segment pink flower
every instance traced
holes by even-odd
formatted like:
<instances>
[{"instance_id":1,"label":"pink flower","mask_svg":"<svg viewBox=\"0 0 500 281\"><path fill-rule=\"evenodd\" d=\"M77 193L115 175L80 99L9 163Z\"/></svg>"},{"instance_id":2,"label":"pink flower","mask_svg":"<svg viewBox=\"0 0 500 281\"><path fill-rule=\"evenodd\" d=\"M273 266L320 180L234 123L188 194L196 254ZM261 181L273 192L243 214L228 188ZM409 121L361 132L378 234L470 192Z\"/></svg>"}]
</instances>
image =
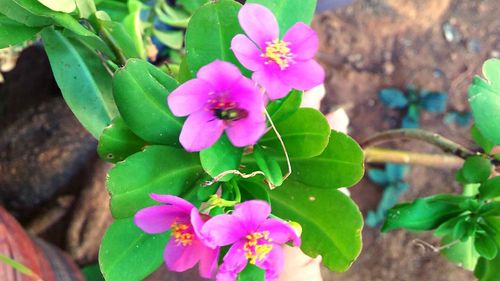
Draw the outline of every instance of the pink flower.
<instances>
[{"instance_id":1,"label":"pink flower","mask_svg":"<svg viewBox=\"0 0 500 281\"><path fill-rule=\"evenodd\" d=\"M248 263L258 266L266 271L265 277L266 281L269 281L277 279L284 266L284 261L282 244L292 240L295 246L300 245L300 239L292 228L285 222L281 220L268 218L271 212L270 205L263 201L253 200L236 205L234 212L230 215L219 215L206 222L201 231L205 238L205 243L209 246L214 248L233 244L225 256L222 264L217 275L217 281L230 281L235 280L239 272L243 270Z\"/></svg>"},{"instance_id":2,"label":"pink flower","mask_svg":"<svg viewBox=\"0 0 500 281\"><path fill-rule=\"evenodd\" d=\"M168 96L168 105L175 116L185 116L189 115L181 131L180 142L187 151L200 151L213 145L225 131L233 146L242 147L255 144L265 131L266 127L266 122L264 111L265 102L258 88L251 80L244 77L236 66L226 62L215 61L199 69L197 78L186 82Z\"/></svg>"},{"instance_id":3,"label":"pink flower","mask_svg":"<svg viewBox=\"0 0 500 281\"><path fill-rule=\"evenodd\" d=\"M200 231L204 223L197 209L189 202L176 196L151 194L151 196L154 200L168 204L145 208L141 210L134 216L134 223L146 233L155 234L165 232L171 229L172 232L170 240L165 249L164 254L164 258L169 271L182 272L194 267L199 261L199 267L200 275L204 278L212 278L217 266L219 252L219 248L210 248L204 245L201 238Z\"/></svg>"},{"instance_id":4,"label":"pink flower","mask_svg":"<svg viewBox=\"0 0 500 281\"><path fill-rule=\"evenodd\" d=\"M270 100L278 99L287 95L293 87L298 90L308 90L323 83L325 74L323 69L313 58L318 49L319 41L316 32L304 23L298 22L286 32L282 39L278 38L280 33L278 23L272 12L263 6L256 4L245 4L239 12L239 22L248 37L242 34L235 36L232 41L231 48L240 62L249 70L254 71L252 79L266 89Z\"/></svg>"}]
</instances>

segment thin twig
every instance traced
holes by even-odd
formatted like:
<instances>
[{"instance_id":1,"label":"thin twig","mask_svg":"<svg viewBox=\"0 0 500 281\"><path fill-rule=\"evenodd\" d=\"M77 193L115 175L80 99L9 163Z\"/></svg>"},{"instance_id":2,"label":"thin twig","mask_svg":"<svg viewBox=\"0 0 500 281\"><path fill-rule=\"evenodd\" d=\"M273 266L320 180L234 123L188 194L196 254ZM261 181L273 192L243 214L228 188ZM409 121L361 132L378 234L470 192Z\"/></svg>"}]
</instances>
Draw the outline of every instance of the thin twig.
<instances>
[{"instance_id":1,"label":"thin twig","mask_svg":"<svg viewBox=\"0 0 500 281\"><path fill-rule=\"evenodd\" d=\"M391 130L383 132L376 134L369 138L361 142L362 147L366 148L373 145L395 140L400 139L409 139L422 141L438 147L446 153L452 154L461 158L465 159L468 157L476 155L477 154L463 146L452 141L438 134L429 132L423 130L417 129L399 129L395 130Z\"/></svg>"},{"instance_id":2,"label":"thin twig","mask_svg":"<svg viewBox=\"0 0 500 281\"><path fill-rule=\"evenodd\" d=\"M461 240L455 240L449 243L439 247L437 247L425 241L419 239L415 239L411 242L419 246L423 246L422 247L431 249L434 253L438 253L455 245L461 242L459 241Z\"/></svg>"},{"instance_id":3,"label":"thin twig","mask_svg":"<svg viewBox=\"0 0 500 281\"><path fill-rule=\"evenodd\" d=\"M221 180L221 179L227 175L234 174L232 175L237 175L243 178L250 178L259 175L264 175L265 177L265 173L261 171L256 171L249 174L247 174L243 173L238 170L228 170L221 173L216 176L210 181L205 182L203 185L204 186L209 186L214 184Z\"/></svg>"},{"instance_id":4,"label":"thin twig","mask_svg":"<svg viewBox=\"0 0 500 281\"><path fill-rule=\"evenodd\" d=\"M272 119L267 110L268 109L264 109L266 115L269 121L271 126L276 134L278 139L279 140L286 158L288 169L288 173L283 177L283 181L287 179L291 174L292 172L292 168L289 156L285 145L280 134L276 128Z\"/></svg>"},{"instance_id":5,"label":"thin twig","mask_svg":"<svg viewBox=\"0 0 500 281\"><path fill-rule=\"evenodd\" d=\"M447 169L457 169L462 167L464 160L458 157L444 154L431 154L389 149L374 147L369 147L364 150L365 156L365 161L368 163L386 163L409 164L421 165L431 167Z\"/></svg>"}]
</instances>

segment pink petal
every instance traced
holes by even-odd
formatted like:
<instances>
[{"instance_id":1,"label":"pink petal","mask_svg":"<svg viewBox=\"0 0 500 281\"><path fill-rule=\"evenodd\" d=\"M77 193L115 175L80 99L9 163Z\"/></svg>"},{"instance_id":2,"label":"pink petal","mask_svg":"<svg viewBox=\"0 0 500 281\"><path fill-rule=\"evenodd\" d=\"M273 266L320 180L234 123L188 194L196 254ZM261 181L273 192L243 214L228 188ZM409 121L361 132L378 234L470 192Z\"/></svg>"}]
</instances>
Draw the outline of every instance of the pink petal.
<instances>
[{"instance_id":1,"label":"pink petal","mask_svg":"<svg viewBox=\"0 0 500 281\"><path fill-rule=\"evenodd\" d=\"M232 246L224 257L224 260L217 274L216 279L218 281L229 281L235 280L237 276L246 266L248 261L244 253L243 246L244 242L239 241Z\"/></svg>"},{"instance_id":2,"label":"pink petal","mask_svg":"<svg viewBox=\"0 0 500 281\"><path fill-rule=\"evenodd\" d=\"M261 261L257 261L256 264L259 267L265 270L265 281L272 281L277 280L284 267L284 255L282 247L278 245L273 245L273 249L271 251L265 259Z\"/></svg>"},{"instance_id":3,"label":"pink petal","mask_svg":"<svg viewBox=\"0 0 500 281\"><path fill-rule=\"evenodd\" d=\"M197 74L197 78L204 80L206 82L210 83L212 87L215 92L223 92L227 90L240 80L243 76L238 68L232 64L224 61L217 60L199 69Z\"/></svg>"},{"instance_id":4,"label":"pink petal","mask_svg":"<svg viewBox=\"0 0 500 281\"><path fill-rule=\"evenodd\" d=\"M319 85L323 84L325 78L325 74L324 70L320 64L313 60L307 60L309 61L298 62L294 64L290 65L290 67L284 70L282 74L282 80L288 85L298 90L308 90L313 88Z\"/></svg>"},{"instance_id":5,"label":"pink petal","mask_svg":"<svg viewBox=\"0 0 500 281\"><path fill-rule=\"evenodd\" d=\"M194 113L189 116L185 122L180 135L180 142L185 149L190 152L196 152L207 148L211 146L219 139L222 134L224 129L224 125L222 121L218 119L209 111L202 110Z\"/></svg>"},{"instance_id":6,"label":"pink petal","mask_svg":"<svg viewBox=\"0 0 500 281\"><path fill-rule=\"evenodd\" d=\"M270 98L268 99L274 100L282 98L286 96L293 88L289 85L285 84L279 76L281 71L278 67L272 64L265 68L261 70L254 72L252 79L253 80L260 85L266 90L266 95Z\"/></svg>"},{"instance_id":7,"label":"pink petal","mask_svg":"<svg viewBox=\"0 0 500 281\"><path fill-rule=\"evenodd\" d=\"M240 204L236 205L232 216L239 218L242 222L244 226L247 230L247 232L255 232L262 223L268 218L271 213L271 207L267 202L259 200L250 200L252 201L247 201Z\"/></svg>"},{"instance_id":8,"label":"pink petal","mask_svg":"<svg viewBox=\"0 0 500 281\"><path fill-rule=\"evenodd\" d=\"M289 47L294 56L294 61L302 61L312 59L318 50L319 42L318 36L316 32L311 28L307 25L301 22L298 22L289 29L283 37L283 41L290 43Z\"/></svg>"},{"instance_id":9,"label":"pink petal","mask_svg":"<svg viewBox=\"0 0 500 281\"><path fill-rule=\"evenodd\" d=\"M203 237L201 233L201 230L204 224L204 222L201 217L198 209L194 208L195 209L192 209L190 214L191 220L191 224L195 233L198 238L198 239L203 240Z\"/></svg>"},{"instance_id":10,"label":"pink petal","mask_svg":"<svg viewBox=\"0 0 500 281\"><path fill-rule=\"evenodd\" d=\"M232 144L237 147L244 147L256 144L258 140L262 137L266 130L266 125L265 118L260 120L255 121L250 117L231 122L226 128L226 132L229 139Z\"/></svg>"},{"instance_id":11,"label":"pink petal","mask_svg":"<svg viewBox=\"0 0 500 281\"><path fill-rule=\"evenodd\" d=\"M134 223L145 232L150 234L161 233L166 231L171 228L171 226L176 219L183 220L187 218L186 213L176 208L172 208L171 206L166 206L156 206L145 208L137 212L134 218Z\"/></svg>"},{"instance_id":12,"label":"pink petal","mask_svg":"<svg viewBox=\"0 0 500 281\"><path fill-rule=\"evenodd\" d=\"M150 197L154 200L159 202L166 203L179 208L189 214L194 207L195 209L195 206L182 198L175 196L170 195L154 194L150 194Z\"/></svg>"},{"instance_id":13,"label":"pink petal","mask_svg":"<svg viewBox=\"0 0 500 281\"><path fill-rule=\"evenodd\" d=\"M245 4L241 9L238 15L239 21L241 26L245 32L250 38L253 41L263 50L266 46L266 42L271 42L274 40L279 38L279 28L278 23L275 17L271 11L265 7L261 5L257 4Z\"/></svg>"},{"instance_id":14,"label":"pink petal","mask_svg":"<svg viewBox=\"0 0 500 281\"><path fill-rule=\"evenodd\" d=\"M268 219L262 224L261 224L258 230L260 232L264 231L268 231L273 243L282 244L286 243L289 241L293 241L294 246L300 246L301 240L297 235L293 228L287 223L281 220L277 219Z\"/></svg>"},{"instance_id":15,"label":"pink petal","mask_svg":"<svg viewBox=\"0 0 500 281\"><path fill-rule=\"evenodd\" d=\"M174 115L179 116L186 116L203 108L206 104L208 100L208 94L213 91L213 87L205 81L200 79L193 79L188 81L180 86L170 94L168 95L167 99L168 105Z\"/></svg>"},{"instance_id":16,"label":"pink petal","mask_svg":"<svg viewBox=\"0 0 500 281\"><path fill-rule=\"evenodd\" d=\"M240 34L235 36L232 40L231 44L231 48L240 63L249 70L254 71L261 69L265 65L266 59L261 56L262 52L249 38L242 34Z\"/></svg>"},{"instance_id":17,"label":"pink petal","mask_svg":"<svg viewBox=\"0 0 500 281\"><path fill-rule=\"evenodd\" d=\"M165 249L164 254L164 259L169 270L176 272L183 272L195 266L200 259L199 252L199 245L194 244L189 246L182 246L182 244L178 245L175 241L176 240L171 238Z\"/></svg>"},{"instance_id":18,"label":"pink petal","mask_svg":"<svg viewBox=\"0 0 500 281\"><path fill-rule=\"evenodd\" d=\"M251 80L245 77L244 77L238 81L238 83L234 84L229 91L231 94L231 100L237 103L239 108L243 108L249 111L249 113L254 113L264 117L265 99L258 86Z\"/></svg>"},{"instance_id":19,"label":"pink petal","mask_svg":"<svg viewBox=\"0 0 500 281\"><path fill-rule=\"evenodd\" d=\"M225 215L219 215L212 218L205 223L201 231L202 236L206 245L212 248L219 246L224 246L229 245L243 238L247 233L243 227L239 219L232 215Z\"/></svg>"},{"instance_id":20,"label":"pink petal","mask_svg":"<svg viewBox=\"0 0 500 281\"><path fill-rule=\"evenodd\" d=\"M213 276L217 267L219 254L220 250L219 248L215 249L215 250L202 245L199 250L200 250L199 254L200 258L199 268L200 276L208 279L213 278Z\"/></svg>"}]
</instances>

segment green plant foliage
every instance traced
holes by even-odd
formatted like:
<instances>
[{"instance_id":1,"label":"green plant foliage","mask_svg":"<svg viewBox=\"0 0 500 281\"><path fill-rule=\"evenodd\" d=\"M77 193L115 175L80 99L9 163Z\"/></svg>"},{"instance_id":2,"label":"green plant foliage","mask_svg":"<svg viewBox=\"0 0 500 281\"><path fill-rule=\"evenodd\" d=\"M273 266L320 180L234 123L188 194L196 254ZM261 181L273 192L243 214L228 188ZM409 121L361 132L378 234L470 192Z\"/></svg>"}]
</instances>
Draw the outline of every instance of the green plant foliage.
<instances>
[{"instance_id":1,"label":"green plant foliage","mask_svg":"<svg viewBox=\"0 0 500 281\"><path fill-rule=\"evenodd\" d=\"M298 222L303 228L301 249L311 257L322 256L324 265L335 271L346 271L361 252L361 230L363 225L362 216L355 203L347 196L335 189L320 189L296 182L287 180L282 186L271 191L269 193L274 214L283 219ZM251 193L255 188L246 188Z\"/></svg>"},{"instance_id":2,"label":"green plant foliage","mask_svg":"<svg viewBox=\"0 0 500 281\"><path fill-rule=\"evenodd\" d=\"M42 17L34 15L13 0L0 0L0 13L17 22L24 25L31 27L40 27L47 26L54 23L50 18Z\"/></svg>"},{"instance_id":3,"label":"green plant foliage","mask_svg":"<svg viewBox=\"0 0 500 281\"><path fill-rule=\"evenodd\" d=\"M249 0L245 3L254 3L263 5L270 9L273 13L277 19L280 27L280 31L281 35L284 35L286 31L296 23L301 22L308 24L310 24L313 18L314 14L316 8L317 0L302 0L298 1L282 0Z\"/></svg>"},{"instance_id":4,"label":"green plant foliage","mask_svg":"<svg viewBox=\"0 0 500 281\"><path fill-rule=\"evenodd\" d=\"M109 15L110 18L114 21L119 22L128 15L128 9L127 4L125 1L117 0L94 0L96 7L98 11L102 11Z\"/></svg>"},{"instance_id":5,"label":"green plant foliage","mask_svg":"<svg viewBox=\"0 0 500 281\"><path fill-rule=\"evenodd\" d=\"M275 100L269 103L267 110L271 117L274 123L278 123L288 118L298 110L301 104L302 100L302 95L303 95L302 91L292 90L287 96L281 99Z\"/></svg>"},{"instance_id":6,"label":"green plant foliage","mask_svg":"<svg viewBox=\"0 0 500 281\"><path fill-rule=\"evenodd\" d=\"M242 158L243 148L238 148L233 146L225 134L213 145L213 146L200 152L200 158L201 164L203 168L210 176L215 177L221 173L228 170L237 170L239 167ZM219 180L221 181L227 181L231 179L234 175L228 175Z\"/></svg>"},{"instance_id":7,"label":"green plant foliage","mask_svg":"<svg viewBox=\"0 0 500 281\"><path fill-rule=\"evenodd\" d=\"M40 28L26 26L15 21L5 16L0 14L0 48L4 48L21 43L34 37L40 30Z\"/></svg>"},{"instance_id":8,"label":"green plant foliage","mask_svg":"<svg viewBox=\"0 0 500 281\"><path fill-rule=\"evenodd\" d=\"M208 3L208 0L178 0L177 2L182 5L185 9L187 11L190 13L194 13L198 8L207 3Z\"/></svg>"},{"instance_id":9,"label":"green plant foliage","mask_svg":"<svg viewBox=\"0 0 500 281\"><path fill-rule=\"evenodd\" d=\"M448 237L444 237L441 242L442 246L450 245L452 246L446 247L440 252L445 256L452 262L468 270L473 270L477 263L478 258L480 257L476 250L475 250L473 237L469 237L466 241L461 242L457 244L450 244L455 242L455 239Z\"/></svg>"},{"instance_id":10,"label":"green plant foliage","mask_svg":"<svg viewBox=\"0 0 500 281\"><path fill-rule=\"evenodd\" d=\"M270 154L268 148L267 150L263 148L258 145L254 146L253 155L255 159L257 165L259 169L265 173L266 179L270 182L275 186L280 186L283 182L283 175L279 164L274 157Z\"/></svg>"},{"instance_id":11,"label":"green plant foliage","mask_svg":"<svg viewBox=\"0 0 500 281\"><path fill-rule=\"evenodd\" d=\"M483 72L485 80L479 77L475 77L472 84L469 89L469 102L473 112L476 125L484 137L496 144L500 144L500 110L498 110L500 107L500 60L496 59L490 59L483 64Z\"/></svg>"},{"instance_id":12,"label":"green plant foliage","mask_svg":"<svg viewBox=\"0 0 500 281\"><path fill-rule=\"evenodd\" d=\"M487 180L490 175L492 170L492 166L490 160L480 156L472 156L467 158L462 168L457 173L458 180L459 179L465 183L481 183Z\"/></svg>"},{"instance_id":13,"label":"green plant foliage","mask_svg":"<svg viewBox=\"0 0 500 281\"><path fill-rule=\"evenodd\" d=\"M76 5L75 0L36 0L39 2L50 9L54 11L69 13L73 12L76 8Z\"/></svg>"},{"instance_id":14,"label":"green plant foliage","mask_svg":"<svg viewBox=\"0 0 500 281\"><path fill-rule=\"evenodd\" d=\"M113 80L113 92L117 106L123 119L128 126L135 134L149 143L154 144L177 145L182 123L182 119L175 117L170 111L166 103L166 98L168 94L176 88L178 84L175 80L152 65L145 61L134 59L127 61L127 65L116 73Z\"/></svg>"},{"instance_id":15,"label":"green plant foliage","mask_svg":"<svg viewBox=\"0 0 500 281\"><path fill-rule=\"evenodd\" d=\"M487 153L491 153L492 149L494 148L495 144L484 136L479 130L476 125L475 125L471 127L471 135L473 140Z\"/></svg>"},{"instance_id":16,"label":"green plant foliage","mask_svg":"<svg viewBox=\"0 0 500 281\"><path fill-rule=\"evenodd\" d=\"M186 192L194 191L194 187L196 183L204 174L197 154L187 153L182 149L165 146L149 146L141 152L134 154L123 161L118 163L108 174L107 187L111 195L111 209L112 213L115 218L125 218L133 216L136 212L142 208L150 206L156 203L148 195L152 193L167 194L178 196L186 195Z\"/></svg>"},{"instance_id":17,"label":"green plant foliage","mask_svg":"<svg viewBox=\"0 0 500 281\"><path fill-rule=\"evenodd\" d=\"M132 218L116 219L110 226L103 237L99 253L99 262L102 273L107 281L141 281L163 264L163 251L170 237L169 233L165 233L154 235L145 233L135 225Z\"/></svg>"},{"instance_id":18,"label":"green plant foliage","mask_svg":"<svg viewBox=\"0 0 500 281\"><path fill-rule=\"evenodd\" d=\"M236 280L239 281L260 281L264 280L265 276L265 271L254 265L248 264L245 268L238 276Z\"/></svg>"},{"instance_id":19,"label":"green plant foliage","mask_svg":"<svg viewBox=\"0 0 500 281\"><path fill-rule=\"evenodd\" d=\"M470 197L454 195L442 194L424 198L420 198L411 203L400 204L388 211L386 220L382 228L382 232L386 232L401 228L413 231L419 231L435 229L441 224L458 215L464 211L464 207L461 205Z\"/></svg>"},{"instance_id":20,"label":"green plant foliage","mask_svg":"<svg viewBox=\"0 0 500 281\"><path fill-rule=\"evenodd\" d=\"M322 113L312 108L301 108L288 118L283 121L276 124L275 125L283 140L288 153L291 158L308 158L316 156L322 153L325 148L328 144L331 129L326 119ZM283 155L281 144L274 130L271 130L260 139L259 144L265 147L270 147L279 152L280 155Z\"/></svg>"},{"instance_id":21,"label":"green plant foliage","mask_svg":"<svg viewBox=\"0 0 500 281\"><path fill-rule=\"evenodd\" d=\"M126 58L139 58L141 57L140 53L136 47L134 40L128 32L124 25L122 23L113 21L99 20L99 23L102 29L102 32L108 33L108 36L115 42L119 45L120 50Z\"/></svg>"},{"instance_id":22,"label":"green plant foliage","mask_svg":"<svg viewBox=\"0 0 500 281\"><path fill-rule=\"evenodd\" d=\"M86 281L105 281L105 280L101 272L98 264L90 264L92 265L88 265L82 268L81 271L84 276Z\"/></svg>"},{"instance_id":23,"label":"green plant foliage","mask_svg":"<svg viewBox=\"0 0 500 281\"><path fill-rule=\"evenodd\" d=\"M140 1L136 0L128 0L129 13L123 20L123 25L125 29L132 39L136 50L140 58L145 59L146 57L146 52L143 38L142 37L143 30L141 18L141 11L144 5Z\"/></svg>"},{"instance_id":24,"label":"green plant foliage","mask_svg":"<svg viewBox=\"0 0 500 281\"><path fill-rule=\"evenodd\" d=\"M500 176L499 176L486 180L479 188L479 193L481 198L484 199L492 199L498 197L500 197Z\"/></svg>"},{"instance_id":25,"label":"green plant foliage","mask_svg":"<svg viewBox=\"0 0 500 281\"><path fill-rule=\"evenodd\" d=\"M48 27L43 30L41 34L48 57L57 83L61 91L66 102L80 122L94 137L98 138L105 127L109 125L111 121L117 114L111 91L111 77L105 70L95 52L79 42L75 40L64 37L60 32Z\"/></svg>"},{"instance_id":26,"label":"green plant foliage","mask_svg":"<svg viewBox=\"0 0 500 281\"><path fill-rule=\"evenodd\" d=\"M238 12L241 7L240 3L230 0L220 0L203 6L194 13L189 23L186 34L186 53L187 63L192 76L194 77L200 68L218 59L233 63L234 65L239 66L243 73L248 73L239 63L234 54L230 48L232 38L236 35L243 32L239 24L237 16Z\"/></svg>"},{"instance_id":27,"label":"green plant foliage","mask_svg":"<svg viewBox=\"0 0 500 281\"><path fill-rule=\"evenodd\" d=\"M480 258L474 271L474 276L478 278L479 281L497 281L499 276L500 276L500 267L498 266L500 263L500 254L499 256L498 254L496 258L492 260L488 260L484 258Z\"/></svg>"},{"instance_id":28,"label":"green plant foliage","mask_svg":"<svg viewBox=\"0 0 500 281\"><path fill-rule=\"evenodd\" d=\"M121 117L117 117L112 121L111 125L105 128L99 140L97 151L101 158L109 162L116 163L125 159L129 156L141 150L145 147L146 143L132 132L126 125Z\"/></svg>"},{"instance_id":29,"label":"green plant foliage","mask_svg":"<svg viewBox=\"0 0 500 281\"><path fill-rule=\"evenodd\" d=\"M497 255L498 251L498 247L495 242L495 240L488 235L480 233L477 233L475 237L474 243L474 247L481 257L486 258L484 259L490 260L494 259Z\"/></svg>"},{"instance_id":30,"label":"green plant foliage","mask_svg":"<svg viewBox=\"0 0 500 281\"><path fill-rule=\"evenodd\" d=\"M153 32L156 38L163 44L173 49L178 50L182 49L184 36L182 31L162 31L155 29L154 28Z\"/></svg>"}]
</instances>

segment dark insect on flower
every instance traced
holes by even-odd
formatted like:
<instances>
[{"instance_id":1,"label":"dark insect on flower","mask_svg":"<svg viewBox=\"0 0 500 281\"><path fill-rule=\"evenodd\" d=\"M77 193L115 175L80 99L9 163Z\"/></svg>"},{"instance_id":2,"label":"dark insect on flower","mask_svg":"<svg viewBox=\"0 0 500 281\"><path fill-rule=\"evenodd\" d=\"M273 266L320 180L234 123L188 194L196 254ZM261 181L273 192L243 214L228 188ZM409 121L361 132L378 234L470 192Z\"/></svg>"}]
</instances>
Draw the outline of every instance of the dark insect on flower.
<instances>
[{"instance_id":1,"label":"dark insect on flower","mask_svg":"<svg viewBox=\"0 0 500 281\"><path fill-rule=\"evenodd\" d=\"M215 117L221 120L230 121L235 121L239 120L248 116L248 112L246 110L237 108L232 108L228 109L214 109L214 113Z\"/></svg>"}]
</instances>

